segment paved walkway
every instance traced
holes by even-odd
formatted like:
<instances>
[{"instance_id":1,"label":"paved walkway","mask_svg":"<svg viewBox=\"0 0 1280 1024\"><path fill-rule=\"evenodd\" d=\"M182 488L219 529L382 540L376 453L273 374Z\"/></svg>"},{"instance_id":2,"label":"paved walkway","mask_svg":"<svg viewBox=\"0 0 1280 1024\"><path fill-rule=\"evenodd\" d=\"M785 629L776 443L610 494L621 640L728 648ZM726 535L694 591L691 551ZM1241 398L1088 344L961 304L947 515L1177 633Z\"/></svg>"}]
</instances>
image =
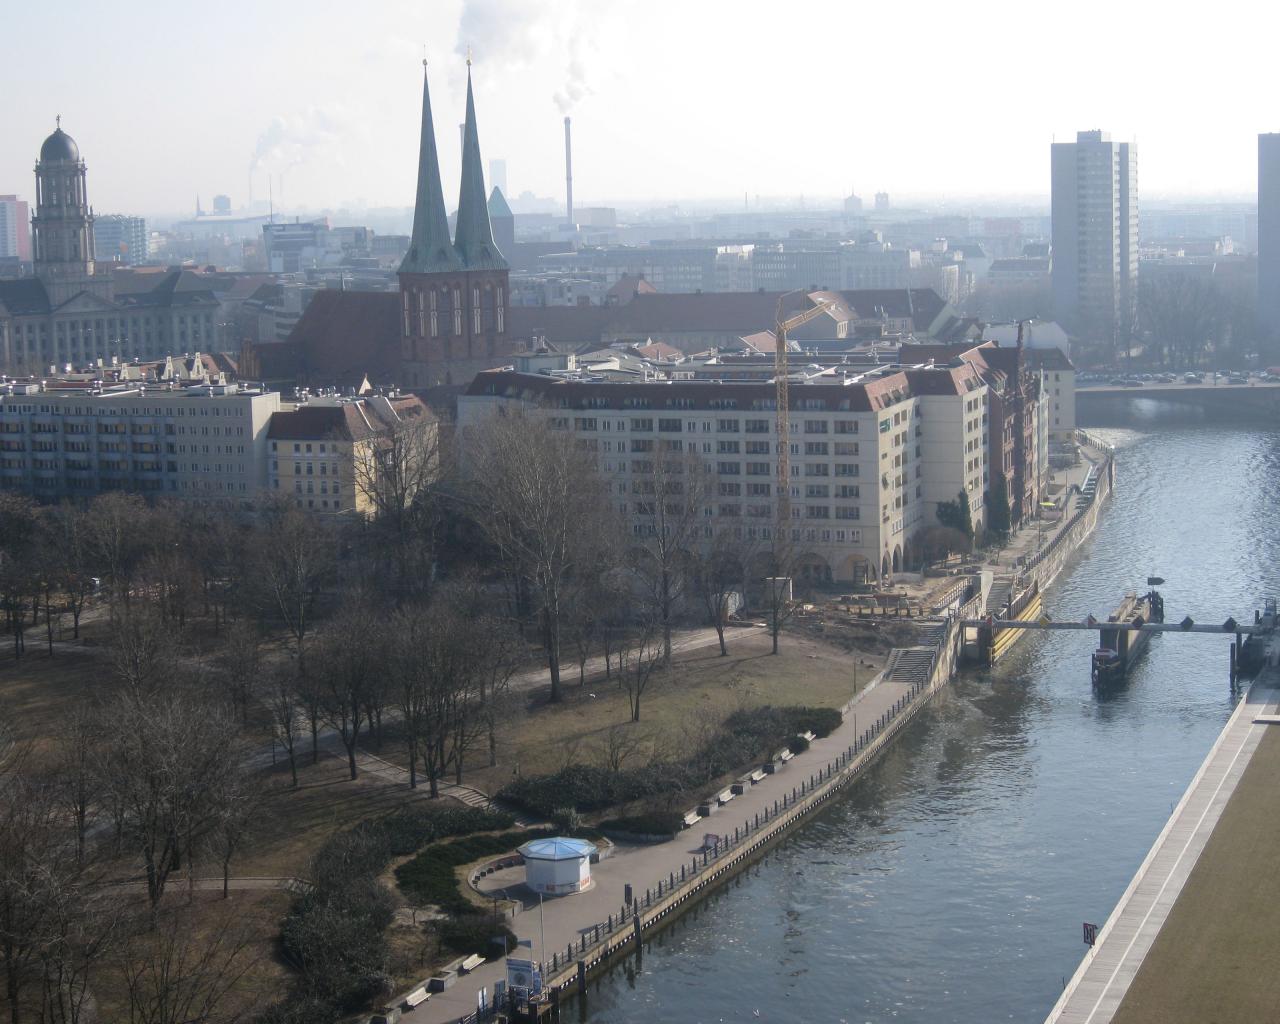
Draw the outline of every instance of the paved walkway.
<instances>
[{"instance_id":1,"label":"paved walkway","mask_svg":"<svg viewBox=\"0 0 1280 1024\"><path fill-rule=\"evenodd\" d=\"M1277 726L1255 720L1258 716L1274 713L1280 700L1280 672L1270 668L1261 675L1237 707L1162 832L1100 932L1095 946L1089 951L1046 1020L1046 1024L1107 1024L1111 1021L1193 869L1265 730Z\"/></svg>"},{"instance_id":2,"label":"paved walkway","mask_svg":"<svg viewBox=\"0 0 1280 1024\"><path fill-rule=\"evenodd\" d=\"M912 681L879 679L866 687L847 710L845 720L829 737L812 742L809 750L795 757L781 772L762 781L668 843L645 845L618 844L613 854L592 868L594 887L585 893L545 900L540 914L536 900L525 896L525 910L510 923L519 938L532 941L534 958L550 961L553 953L565 954L567 946L622 909L625 884L631 883L637 896L675 875L678 880L682 866L691 867L706 832L733 835L733 829L751 823L755 814L761 814L831 762L911 691ZM478 990L484 986L492 999L495 981L505 978L505 964L499 960L459 979L453 987L434 996L413 1014L418 1024L448 1024L476 1010ZM509 889L513 898L521 891L522 868L495 873L482 881L481 890L502 897Z\"/></svg>"}]
</instances>

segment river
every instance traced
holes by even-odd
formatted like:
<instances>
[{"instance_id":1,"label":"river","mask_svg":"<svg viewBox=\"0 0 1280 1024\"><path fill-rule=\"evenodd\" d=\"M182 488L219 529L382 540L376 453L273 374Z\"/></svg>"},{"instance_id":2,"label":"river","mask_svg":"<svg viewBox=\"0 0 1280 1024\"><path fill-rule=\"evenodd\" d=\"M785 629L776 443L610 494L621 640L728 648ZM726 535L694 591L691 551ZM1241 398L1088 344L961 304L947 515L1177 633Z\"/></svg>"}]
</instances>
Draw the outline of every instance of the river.
<instances>
[{"instance_id":1,"label":"river","mask_svg":"<svg viewBox=\"0 0 1280 1024\"><path fill-rule=\"evenodd\" d=\"M1085 632L1031 633L995 671L968 671L906 730L892 749L849 794L651 943L639 965L633 957L591 984L580 1016L593 1024L769 1020L807 1023L1042 1021L1083 954L1081 924L1105 921L1235 704L1228 685L1228 640L1213 635L1156 636L1128 683L1103 700L1090 687L1089 657L1097 635ZM1138 402L1125 425L1094 429L1117 447L1117 488L1094 534L1046 594L1046 610L1057 619L1109 613L1124 590L1142 587L1148 574L1165 577L1166 618L1215 622L1248 616L1279 588L1270 571L1280 553L1280 432L1166 419L1151 402Z\"/></svg>"}]
</instances>

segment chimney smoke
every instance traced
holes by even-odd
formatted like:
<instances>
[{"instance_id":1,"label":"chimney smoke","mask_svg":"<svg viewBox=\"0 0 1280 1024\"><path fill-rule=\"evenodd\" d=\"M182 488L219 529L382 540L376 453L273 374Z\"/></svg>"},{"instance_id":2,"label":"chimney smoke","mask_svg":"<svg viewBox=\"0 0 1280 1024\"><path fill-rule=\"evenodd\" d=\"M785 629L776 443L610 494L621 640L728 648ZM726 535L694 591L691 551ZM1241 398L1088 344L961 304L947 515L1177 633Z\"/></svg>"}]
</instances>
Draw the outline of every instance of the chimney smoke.
<instances>
[{"instance_id":1,"label":"chimney smoke","mask_svg":"<svg viewBox=\"0 0 1280 1024\"><path fill-rule=\"evenodd\" d=\"M570 226L574 223L572 177L571 121L567 115L564 119L566 174L566 194L567 222Z\"/></svg>"}]
</instances>

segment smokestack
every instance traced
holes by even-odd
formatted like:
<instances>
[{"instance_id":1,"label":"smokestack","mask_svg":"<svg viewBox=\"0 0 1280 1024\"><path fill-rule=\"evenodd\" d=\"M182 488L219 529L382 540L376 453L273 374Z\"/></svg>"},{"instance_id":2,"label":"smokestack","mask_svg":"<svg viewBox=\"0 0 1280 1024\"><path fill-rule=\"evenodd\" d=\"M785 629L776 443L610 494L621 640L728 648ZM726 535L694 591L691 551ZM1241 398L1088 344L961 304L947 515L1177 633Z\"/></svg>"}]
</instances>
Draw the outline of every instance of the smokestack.
<instances>
[{"instance_id":1,"label":"smokestack","mask_svg":"<svg viewBox=\"0 0 1280 1024\"><path fill-rule=\"evenodd\" d=\"M571 225L574 223L572 179L571 120L568 115L564 119L566 172L566 193L567 223Z\"/></svg>"}]
</instances>

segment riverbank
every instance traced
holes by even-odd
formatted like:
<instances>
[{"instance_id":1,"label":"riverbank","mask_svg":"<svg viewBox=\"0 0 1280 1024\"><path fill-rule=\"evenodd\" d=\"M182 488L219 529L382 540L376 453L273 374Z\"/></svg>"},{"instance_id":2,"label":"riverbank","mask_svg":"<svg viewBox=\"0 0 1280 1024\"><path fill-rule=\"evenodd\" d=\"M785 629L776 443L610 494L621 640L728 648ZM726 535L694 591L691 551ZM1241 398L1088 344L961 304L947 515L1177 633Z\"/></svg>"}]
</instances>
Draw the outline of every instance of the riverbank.
<instances>
[{"instance_id":1,"label":"riverbank","mask_svg":"<svg viewBox=\"0 0 1280 1024\"><path fill-rule=\"evenodd\" d=\"M1174 1018L1147 1014L1132 1003L1123 1015L1117 1014L1181 896L1259 747L1272 724L1264 718L1275 715L1280 699L1280 671L1267 667L1240 702L1135 875L1046 1020L1046 1024L1108 1024L1113 1020L1166 1024ZM1186 960L1177 939L1172 937L1144 981L1141 990L1150 992L1152 975L1169 979L1171 964ZM1182 984L1200 988L1208 965L1197 960L1183 964ZM1200 918L1188 923L1185 909L1178 918L1181 936L1199 932L1206 922ZM1189 893L1188 907L1198 903L1207 878L1202 871ZM1260 1019L1224 1013L1214 1017L1188 1016L1187 1021ZM1242 874L1231 874L1233 888L1244 884ZM1216 861L1231 856L1229 848L1215 852ZM1160 1001L1165 1006L1169 992L1164 992Z\"/></svg>"}]
</instances>

